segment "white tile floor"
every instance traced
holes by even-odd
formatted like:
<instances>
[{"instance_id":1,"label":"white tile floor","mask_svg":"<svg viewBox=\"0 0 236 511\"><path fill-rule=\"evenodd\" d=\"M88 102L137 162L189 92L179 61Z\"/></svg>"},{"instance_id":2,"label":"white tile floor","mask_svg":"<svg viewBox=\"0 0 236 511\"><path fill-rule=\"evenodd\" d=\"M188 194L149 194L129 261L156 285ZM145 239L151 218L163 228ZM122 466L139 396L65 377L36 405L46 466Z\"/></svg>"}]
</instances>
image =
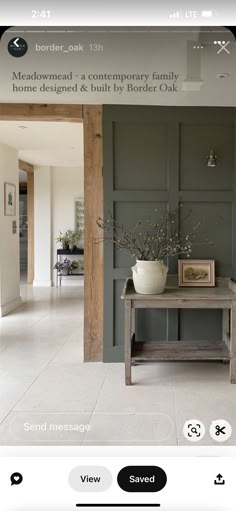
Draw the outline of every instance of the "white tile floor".
<instances>
[{"instance_id":1,"label":"white tile floor","mask_svg":"<svg viewBox=\"0 0 236 511\"><path fill-rule=\"evenodd\" d=\"M23 305L9 316L0 319L0 445L49 444L93 444L135 444L184 445L188 443L183 437L182 431L185 420L192 418L198 418L206 424L207 434L201 444L210 445L215 443L210 437L208 431L212 420L223 418L232 423L233 434L227 445L236 445L236 385L229 385L229 367L220 363L164 363L138 366L133 368L134 385L128 388L124 384L124 364L83 363L83 287L41 288L34 288L24 285L22 289ZM73 425L73 431L55 431L60 423ZM27 424L38 424L36 431L25 431ZM81 430L77 432L75 424L80 424Z\"/></svg>"}]
</instances>

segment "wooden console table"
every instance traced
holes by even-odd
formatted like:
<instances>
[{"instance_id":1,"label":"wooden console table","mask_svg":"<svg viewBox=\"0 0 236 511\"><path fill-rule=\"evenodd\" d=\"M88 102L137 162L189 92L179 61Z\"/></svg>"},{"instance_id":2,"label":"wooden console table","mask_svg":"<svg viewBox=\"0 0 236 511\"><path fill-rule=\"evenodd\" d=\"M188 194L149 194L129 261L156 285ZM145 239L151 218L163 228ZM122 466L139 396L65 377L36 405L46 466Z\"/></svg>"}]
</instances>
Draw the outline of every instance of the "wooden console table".
<instances>
[{"instance_id":1,"label":"wooden console table","mask_svg":"<svg viewBox=\"0 0 236 511\"><path fill-rule=\"evenodd\" d=\"M189 288L167 287L164 293L160 295L142 295L135 292L132 279L127 279L123 291L121 298L125 300L125 381L126 385L131 385L132 381L131 374L131 366L139 362L156 361L177 361L186 360L197 361L201 360L230 361L230 382L236 384L236 284L229 279L225 279L228 285L211 288ZM222 342L201 341L187 342L183 341L157 342L135 342L135 310L140 308L179 309L222 309Z\"/></svg>"}]
</instances>

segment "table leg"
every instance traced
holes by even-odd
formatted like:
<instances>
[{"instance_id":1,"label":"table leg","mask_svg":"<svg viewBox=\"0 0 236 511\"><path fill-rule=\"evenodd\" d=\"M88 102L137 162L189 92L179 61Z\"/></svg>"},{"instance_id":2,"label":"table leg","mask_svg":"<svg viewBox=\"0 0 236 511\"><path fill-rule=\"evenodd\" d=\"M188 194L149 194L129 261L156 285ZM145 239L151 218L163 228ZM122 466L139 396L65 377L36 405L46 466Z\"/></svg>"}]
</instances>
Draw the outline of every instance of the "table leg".
<instances>
[{"instance_id":1,"label":"table leg","mask_svg":"<svg viewBox=\"0 0 236 511\"><path fill-rule=\"evenodd\" d=\"M57 268L57 287L59 287L59 272ZM60 256L58 253L57 255L57 262L58 264L60 260Z\"/></svg>"},{"instance_id":2,"label":"table leg","mask_svg":"<svg viewBox=\"0 0 236 511\"><path fill-rule=\"evenodd\" d=\"M225 343L229 350L230 350L230 310L228 309L223 309L222 312L222 341ZM227 365L229 364L229 360L228 359L224 359L223 361L222 359L222 363Z\"/></svg>"},{"instance_id":3,"label":"table leg","mask_svg":"<svg viewBox=\"0 0 236 511\"><path fill-rule=\"evenodd\" d=\"M125 300L125 383L126 385L130 385L132 384L131 377L131 340L132 322L132 318L131 301L129 300Z\"/></svg>"},{"instance_id":4,"label":"table leg","mask_svg":"<svg viewBox=\"0 0 236 511\"><path fill-rule=\"evenodd\" d=\"M231 326L230 347L230 357L231 355L230 362L230 380L232 384L236 384L236 306L233 302L231 310Z\"/></svg>"},{"instance_id":5,"label":"table leg","mask_svg":"<svg viewBox=\"0 0 236 511\"><path fill-rule=\"evenodd\" d=\"M131 337L134 333L135 335L135 309L134 306L131 310L131 316L132 320L131 329Z\"/></svg>"},{"instance_id":6,"label":"table leg","mask_svg":"<svg viewBox=\"0 0 236 511\"><path fill-rule=\"evenodd\" d=\"M229 324L229 309L223 309L222 312L222 338L223 342L226 342L227 338L228 335L229 337L229 329L230 331Z\"/></svg>"},{"instance_id":7,"label":"table leg","mask_svg":"<svg viewBox=\"0 0 236 511\"><path fill-rule=\"evenodd\" d=\"M135 342L135 309L133 306L131 309L131 316L132 320L131 327L131 354L132 352L133 346ZM131 366L136 366L138 365L136 361L132 361Z\"/></svg>"}]
</instances>

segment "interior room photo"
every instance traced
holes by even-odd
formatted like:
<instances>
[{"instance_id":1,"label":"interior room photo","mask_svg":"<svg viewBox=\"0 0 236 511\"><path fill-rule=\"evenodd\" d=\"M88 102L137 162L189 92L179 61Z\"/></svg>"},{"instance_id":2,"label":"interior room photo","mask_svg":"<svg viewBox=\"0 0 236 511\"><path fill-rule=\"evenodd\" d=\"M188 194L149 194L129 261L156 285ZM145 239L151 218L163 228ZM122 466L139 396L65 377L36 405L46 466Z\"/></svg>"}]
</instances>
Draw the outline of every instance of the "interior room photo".
<instances>
[{"instance_id":1,"label":"interior room photo","mask_svg":"<svg viewBox=\"0 0 236 511\"><path fill-rule=\"evenodd\" d=\"M1 201L1 358L1 440L2 444L47 443L66 443L89 444L138 442L174 445L186 443L182 431L184 421L197 414L206 423L221 416L235 424L234 406L236 387L230 384L228 358L224 350L217 358L212 355L215 344L217 350L222 338L222 304L210 310L204 305L199 309L154 309L136 310L136 341L154 343L158 339L171 345L172 341L197 343L204 340L212 352L186 361L149 361L132 366L133 386L125 385L124 356L124 302L121 297L125 279L131 276L131 266L135 261L110 243L104 245L104 292L103 287L103 243L95 243L102 235L96 221L102 214L101 204L104 200L104 211L113 211L117 221L132 226L147 215L163 213L167 205L173 210L181 203L180 219L187 211L187 227L201 219L209 243L193 247L192 259L214 260L217 280L234 277L234 176L235 168L234 145L235 110L231 108L105 106L84 108L85 122L58 122L39 120L2 120L0 126L1 152L1 187L6 182L16 185L16 208L14 216L6 216ZM56 240L60 232L76 228L77 202L85 198L85 233L78 244L84 255L85 289L82 275L62 275L59 283L54 267L57 261L57 250L62 246ZM63 420L69 415L71 422L88 422L90 430L68 436L24 432L22 424L35 421L35 415L42 420ZM177 274L177 257L169 261L169 274ZM27 115L28 106L19 105L13 115ZM217 158L211 167L211 149ZM43 118L51 116L46 105ZM101 170L101 150L103 150L103 176ZM12 231L16 220L16 234ZM212 442L208 434L205 441ZM199 288L202 294L208 289Z\"/></svg>"}]
</instances>

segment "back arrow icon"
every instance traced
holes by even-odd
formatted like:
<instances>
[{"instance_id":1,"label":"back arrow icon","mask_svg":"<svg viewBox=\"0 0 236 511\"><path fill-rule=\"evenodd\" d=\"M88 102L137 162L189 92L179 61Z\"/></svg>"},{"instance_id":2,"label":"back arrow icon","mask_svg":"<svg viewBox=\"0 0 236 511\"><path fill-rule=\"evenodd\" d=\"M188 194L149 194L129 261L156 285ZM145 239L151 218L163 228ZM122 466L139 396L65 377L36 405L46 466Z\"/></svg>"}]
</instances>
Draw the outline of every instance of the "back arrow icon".
<instances>
[{"instance_id":1,"label":"back arrow icon","mask_svg":"<svg viewBox=\"0 0 236 511\"><path fill-rule=\"evenodd\" d=\"M20 46L17 44L19 40L19 37L14 40L14 44L17 48L18 47Z\"/></svg>"}]
</instances>

